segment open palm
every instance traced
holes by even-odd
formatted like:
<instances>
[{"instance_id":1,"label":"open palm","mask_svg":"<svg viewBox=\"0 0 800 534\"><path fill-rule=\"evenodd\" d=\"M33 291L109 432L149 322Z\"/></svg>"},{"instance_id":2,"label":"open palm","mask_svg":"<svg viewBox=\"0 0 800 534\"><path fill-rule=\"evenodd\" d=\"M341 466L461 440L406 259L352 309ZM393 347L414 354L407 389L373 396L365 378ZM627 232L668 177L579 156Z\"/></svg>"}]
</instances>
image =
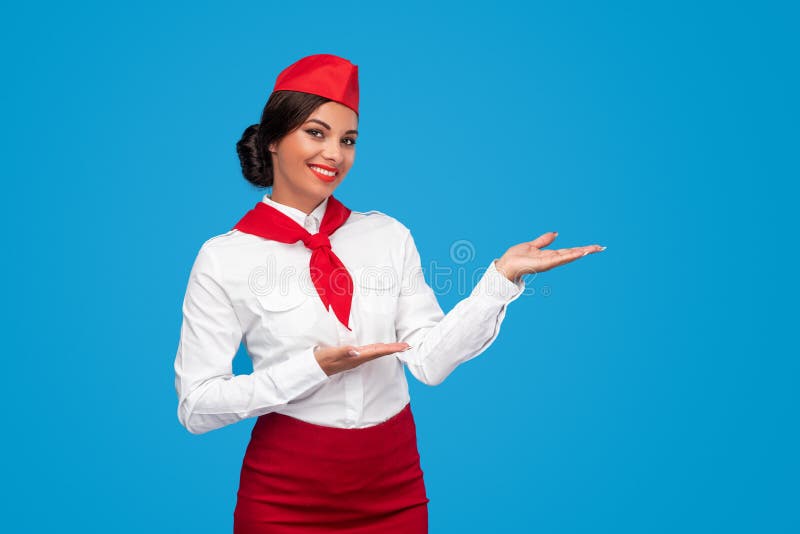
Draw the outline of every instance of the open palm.
<instances>
[{"instance_id":1,"label":"open palm","mask_svg":"<svg viewBox=\"0 0 800 534\"><path fill-rule=\"evenodd\" d=\"M557 232L548 232L531 241L518 244L508 249L496 263L496 268L511 280L516 281L524 274L544 272L558 266L571 262L588 254L598 252L606 249L598 244L586 246L549 250L542 249L551 244L557 236Z\"/></svg>"}]
</instances>

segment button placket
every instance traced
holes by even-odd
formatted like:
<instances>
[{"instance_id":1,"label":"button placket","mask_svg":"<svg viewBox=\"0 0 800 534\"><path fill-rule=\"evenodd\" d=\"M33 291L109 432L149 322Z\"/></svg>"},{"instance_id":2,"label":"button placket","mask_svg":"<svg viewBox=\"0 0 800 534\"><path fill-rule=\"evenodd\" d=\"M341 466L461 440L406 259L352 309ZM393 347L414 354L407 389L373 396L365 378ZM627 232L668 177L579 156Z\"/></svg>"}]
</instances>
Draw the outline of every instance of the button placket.
<instances>
[{"instance_id":1,"label":"button placket","mask_svg":"<svg viewBox=\"0 0 800 534\"><path fill-rule=\"evenodd\" d=\"M354 425L361 419L363 408L363 387L360 373L355 368L345 372L344 380L345 390L345 401L347 408L347 414L348 422Z\"/></svg>"},{"instance_id":2,"label":"button placket","mask_svg":"<svg viewBox=\"0 0 800 534\"><path fill-rule=\"evenodd\" d=\"M312 216L307 216L304 222L304 226L307 231L312 234L318 233L318 227L316 218Z\"/></svg>"}]
</instances>

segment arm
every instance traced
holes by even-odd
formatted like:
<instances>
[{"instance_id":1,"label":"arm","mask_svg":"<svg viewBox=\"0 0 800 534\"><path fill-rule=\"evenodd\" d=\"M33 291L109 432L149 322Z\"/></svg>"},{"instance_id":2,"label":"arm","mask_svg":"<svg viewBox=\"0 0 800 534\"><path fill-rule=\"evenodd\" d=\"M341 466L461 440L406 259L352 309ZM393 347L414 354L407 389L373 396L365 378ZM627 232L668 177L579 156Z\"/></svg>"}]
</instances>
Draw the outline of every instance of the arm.
<instances>
[{"instance_id":1,"label":"arm","mask_svg":"<svg viewBox=\"0 0 800 534\"><path fill-rule=\"evenodd\" d=\"M191 270L183 305L183 319L175 363L175 385L178 397L178 420L190 433L201 434L239 421L246 418L267 414L329 378L318 364L311 347L292 355L286 360L269 368L258 370L246 375L233 375L232 363L244 334L228 295L220 284L217 268L212 256L206 247L202 247Z\"/></svg>"},{"instance_id":2,"label":"arm","mask_svg":"<svg viewBox=\"0 0 800 534\"><path fill-rule=\"evenodd\" d=\"M525 286L524 281L513 282L498 271L494 259L469 296L462 300L446 315L442 312L434 292L424 280L419 254L410 231L405 241L401 292L399 298L396 322L397 342L407 342L412 348L396 355L400 360L406 363L411 373L420 381L428 385L438 385L460 364L477 356L488 348L497 336L508 304L520 296Z\"/></svg>"}]
</instances>

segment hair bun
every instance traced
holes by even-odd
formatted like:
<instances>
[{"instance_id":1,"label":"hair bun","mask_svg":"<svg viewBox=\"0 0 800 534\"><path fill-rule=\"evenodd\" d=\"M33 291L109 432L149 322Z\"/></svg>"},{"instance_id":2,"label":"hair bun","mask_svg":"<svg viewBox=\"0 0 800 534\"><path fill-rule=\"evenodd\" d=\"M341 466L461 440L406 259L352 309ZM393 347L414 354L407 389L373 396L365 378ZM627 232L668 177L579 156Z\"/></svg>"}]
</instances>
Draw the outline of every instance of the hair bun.
<instances>
[{"instance_id":1,"label":"hair bun","mask_svg":"<svg viewBox=\"0 0 800 534\"><path fill-rule=\"evenodd\" d=\"M245 129L240 140L236 144L237 155L238 154L243 175L249 181L258 187L268 187L272 185L272 177L271 172L265 172L265 161L261 149L259 139L259 124L253 124Z\"/></svg>"}]
</instances>

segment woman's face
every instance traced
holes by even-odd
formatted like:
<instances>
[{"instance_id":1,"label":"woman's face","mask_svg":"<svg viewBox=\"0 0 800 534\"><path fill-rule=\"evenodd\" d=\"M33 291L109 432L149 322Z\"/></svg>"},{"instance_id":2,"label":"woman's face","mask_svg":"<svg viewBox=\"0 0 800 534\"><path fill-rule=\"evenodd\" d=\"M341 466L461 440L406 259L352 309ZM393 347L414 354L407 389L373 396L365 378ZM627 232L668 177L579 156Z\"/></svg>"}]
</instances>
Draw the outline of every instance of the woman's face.
<instances>
[{"instance_id":1,"label":"woman's face","mask_svg":"<svg viewBox=\"0 0 800 534\"><path fill-rule=\"evenodd\" d=\"M327 197L331 195L347 174L354 162L358 120L357 114L351 109L337 102L327 102L316 109L301 126L286 135L276 143L271 144L269 148L273 162L274 178L272 197L276 201L291 205L309 212Z\"/></svg>"}]
</instances>

